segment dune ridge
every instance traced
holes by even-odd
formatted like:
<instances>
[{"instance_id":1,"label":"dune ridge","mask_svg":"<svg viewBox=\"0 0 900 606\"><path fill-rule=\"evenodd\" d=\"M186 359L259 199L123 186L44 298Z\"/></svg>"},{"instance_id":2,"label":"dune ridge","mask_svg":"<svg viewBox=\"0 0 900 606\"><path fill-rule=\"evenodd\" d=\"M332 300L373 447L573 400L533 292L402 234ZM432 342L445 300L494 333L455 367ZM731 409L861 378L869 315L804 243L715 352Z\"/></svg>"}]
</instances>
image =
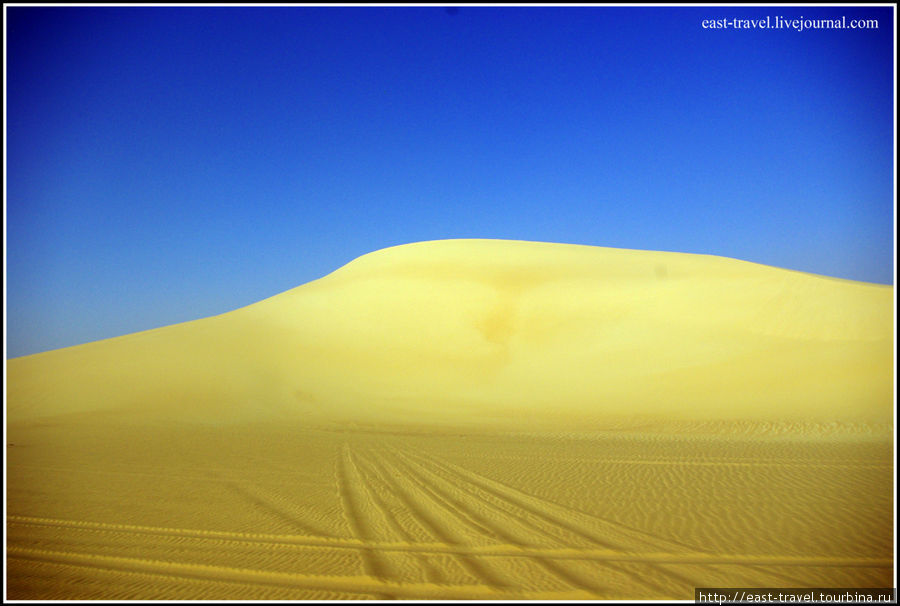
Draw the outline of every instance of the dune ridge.
<instances>
[{"instance_id":1,"label":"dune ridge","mask_svg":"<svg viewBox=\"0 0 900 606\"><path fill-rule=\"evenodd\" d=\"M574 426L623 416L680 419L891 423L893 344L892 287L830 278L715 256L502 240L443 240L396 246L364 255L322 278L226 314L8 361L10 421L101 411L208 422L226 422L275 416L323 420L508 423L517 419Z\"/></svg>"}]
</instances>

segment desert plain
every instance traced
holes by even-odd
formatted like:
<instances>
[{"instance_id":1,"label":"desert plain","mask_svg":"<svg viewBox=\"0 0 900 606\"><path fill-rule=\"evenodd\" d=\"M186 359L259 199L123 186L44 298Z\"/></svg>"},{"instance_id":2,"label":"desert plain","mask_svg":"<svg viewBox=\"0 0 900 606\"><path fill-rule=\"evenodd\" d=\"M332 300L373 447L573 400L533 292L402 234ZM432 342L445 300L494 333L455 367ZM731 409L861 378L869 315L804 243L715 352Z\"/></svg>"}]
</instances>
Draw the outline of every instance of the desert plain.
<instances>
[{"instance_id":1,"label":"desert plain","mask_svg":"<svg viewBox=\"0 0 900 606\"><path fill-rule=\"evenodd\" d=\"M893 467L893 287L814 275L715 256L502 240L443 240L392 247L362 256L325 277L227 314L7 361L7 600L244 600L693 599L695 587L893 587Z\"/></svg>"}]
</instances>

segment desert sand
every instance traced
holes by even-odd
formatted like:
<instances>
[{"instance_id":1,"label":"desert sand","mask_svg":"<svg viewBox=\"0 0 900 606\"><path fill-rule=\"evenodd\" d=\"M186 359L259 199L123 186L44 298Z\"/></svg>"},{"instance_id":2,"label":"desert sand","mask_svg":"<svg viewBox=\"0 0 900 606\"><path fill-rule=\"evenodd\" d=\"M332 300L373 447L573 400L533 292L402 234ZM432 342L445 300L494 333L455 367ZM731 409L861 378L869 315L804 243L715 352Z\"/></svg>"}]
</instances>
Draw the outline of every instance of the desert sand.
<instances>
[{"instance_id":1,"label":"desert sand","mask_svg":"<svg viewBox=\"0 0 900 606\"><path fill-rule=\"evenodd\" d=\"M393 247L364 255L323 278L227 314L7 361L7 599L693 599L693 587L888 587L893 585L893 287L830 278L714 256L501 240L444 240Z\"/></svg>"}]
</instances>

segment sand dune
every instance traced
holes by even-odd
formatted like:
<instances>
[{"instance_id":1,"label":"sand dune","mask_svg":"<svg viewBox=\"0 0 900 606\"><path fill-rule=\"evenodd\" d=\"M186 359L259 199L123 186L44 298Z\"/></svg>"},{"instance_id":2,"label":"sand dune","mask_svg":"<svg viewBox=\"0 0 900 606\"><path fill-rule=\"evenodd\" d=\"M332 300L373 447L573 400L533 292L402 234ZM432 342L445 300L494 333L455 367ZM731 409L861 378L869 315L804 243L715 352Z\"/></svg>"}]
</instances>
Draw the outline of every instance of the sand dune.
<instances>
[{"instance_id":1,"label":"sand dune","mask_svg":"<svg viewBox=\"0 0 900 606\"><path fill-rule=\"evenodd\" d=\"M688 419L732 418L736 419L857 420L889 422L892 384L892 287L824 278L719 257L520 242L451 240L400 246L365 255L324 278L229 314L9 361L9 414L14 420L101 410L222 421L277 415L346 415L349 420L451 420L465 422L509 421L510 412L540 416L541 424L562 418L603 419L613 414L655 414Z\"/></svg>"},{"instance_id":2,"label":"sand dune","mask_svg":"<svg viewBox=\"0 0 900 606\"><path fill-rule=\"evenodd\" d=\"M321 279L224 315L7 361L9 599L326 599L359 598L440 599L691 599L694 586L890 586L892 566L893 287L817 276L713 256L492 240L448 240L398 246L365 255Z\"/></svg>"}]
</instances>

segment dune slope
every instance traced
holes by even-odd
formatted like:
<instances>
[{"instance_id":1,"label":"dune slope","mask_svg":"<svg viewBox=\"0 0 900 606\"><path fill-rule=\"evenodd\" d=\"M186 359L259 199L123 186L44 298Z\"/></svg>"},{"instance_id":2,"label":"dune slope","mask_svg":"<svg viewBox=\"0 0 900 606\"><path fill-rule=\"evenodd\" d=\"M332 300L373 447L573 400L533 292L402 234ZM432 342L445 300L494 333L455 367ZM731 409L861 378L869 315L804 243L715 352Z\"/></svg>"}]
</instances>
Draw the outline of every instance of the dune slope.
<instances>
[{"instance_id":1,"label":"dune slope","mask_svg":"<svg viewBox=\"0 0 900 606\"><path fill-rule=\"evenodd\" d=\"M719 257L513 241L449 240L399 246L364 255L326 277L241 309L215 317L8 361L10 420L99 410L220 422L274 415L384 421L509 422L510 415L557 424L598 421L624 414L691 419L844 420L890 422L892 391L892 287L833 279Z\"/></svg>"}]
</instances>

